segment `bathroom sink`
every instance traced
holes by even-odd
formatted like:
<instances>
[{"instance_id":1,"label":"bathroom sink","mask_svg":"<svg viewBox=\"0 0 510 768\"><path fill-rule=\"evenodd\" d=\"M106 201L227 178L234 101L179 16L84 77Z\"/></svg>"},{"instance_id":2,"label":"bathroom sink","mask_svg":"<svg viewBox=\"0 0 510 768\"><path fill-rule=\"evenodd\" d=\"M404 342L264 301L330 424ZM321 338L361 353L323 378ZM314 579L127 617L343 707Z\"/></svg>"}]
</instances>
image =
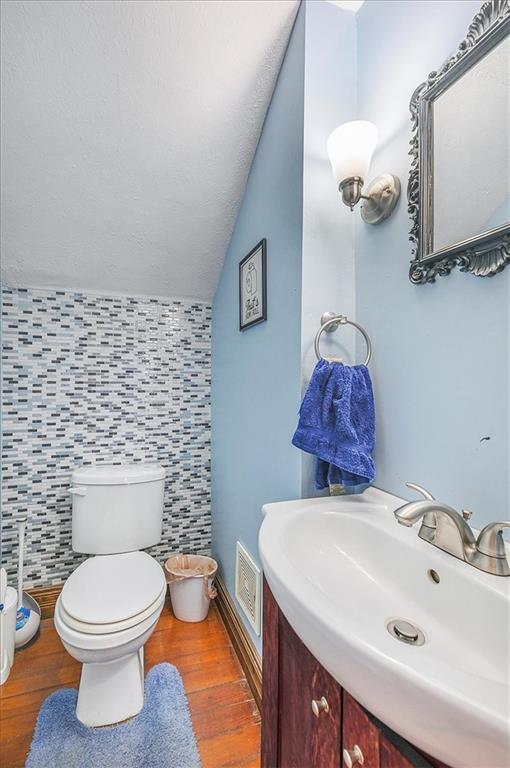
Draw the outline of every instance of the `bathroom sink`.
<instances>
[{"instance_id":1,"label":"bathroom sink","mask_svg":"<svg viewBox=\"0 0 510 768\"><path fill-rule=\"evenodd\" d=\"M418 529L399 526L392 512L405 500L371 487L360 496L321 498L268 504L263 507L264 519L260 530L259 548L266 579L287 620L316 658L366 709L419 748L454 768L508 768L510 761L510 578L487 575L418 538ZM388 632L387 624L394 619L402 619L414 626L399 625L411 639L420 629L418 643L407 642Z\"/></svg>"}]
</instances>

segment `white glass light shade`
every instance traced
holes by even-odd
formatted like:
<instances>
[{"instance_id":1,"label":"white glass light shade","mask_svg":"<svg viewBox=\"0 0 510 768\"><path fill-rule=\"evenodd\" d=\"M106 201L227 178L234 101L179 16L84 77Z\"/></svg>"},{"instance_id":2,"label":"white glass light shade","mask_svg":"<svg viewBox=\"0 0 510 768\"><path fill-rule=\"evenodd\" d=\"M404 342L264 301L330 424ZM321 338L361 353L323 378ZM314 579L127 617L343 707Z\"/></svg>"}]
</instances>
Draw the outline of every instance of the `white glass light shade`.
<instances>
[{"instance_id":1,"label":"white glass light shade","mask_svg":"<svg viewBox=\"0 0 510 768\"><path fill-rule=\"evenodd\" d=\"M359 120L345 123L333 131L329 136L327 142L327 149L337 185L349 177L361 177L365 182L374 150L377 142L377 128L372 122Z\"/></svg>"}]
</instances>

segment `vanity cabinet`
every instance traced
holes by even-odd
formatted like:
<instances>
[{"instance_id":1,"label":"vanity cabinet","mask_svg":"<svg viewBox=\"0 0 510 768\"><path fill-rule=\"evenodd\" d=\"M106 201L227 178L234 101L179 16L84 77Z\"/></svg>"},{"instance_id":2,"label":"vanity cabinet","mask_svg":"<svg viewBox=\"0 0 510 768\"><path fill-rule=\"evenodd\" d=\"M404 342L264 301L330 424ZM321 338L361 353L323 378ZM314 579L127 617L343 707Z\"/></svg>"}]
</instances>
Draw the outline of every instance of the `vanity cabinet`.
<instances>
[{"instance_id":1,"label":"vanity cabinet","mask_svg":"<svg viewBox=\"0 0 510 768\"><path fill-rule=\"evenodd\" d=\"M263 683L261 768L368 768L449 768L441 762L423 755L369 713L329 675L301 641L281 612L268 585L264 581Z\"/></svg>"},{"instance_id":2,"label":"vanity cabinet","mask_svg":"<svg viewBox=\"0 0 510 768\"><path fill-rule=\"evenodd\" d=\"M280 620L279 705L279 764L283 766L321 766L321 768L338 768L340 761L342 692L338 685L301 642L283 616Z\"/></svg>"}]
</instances>

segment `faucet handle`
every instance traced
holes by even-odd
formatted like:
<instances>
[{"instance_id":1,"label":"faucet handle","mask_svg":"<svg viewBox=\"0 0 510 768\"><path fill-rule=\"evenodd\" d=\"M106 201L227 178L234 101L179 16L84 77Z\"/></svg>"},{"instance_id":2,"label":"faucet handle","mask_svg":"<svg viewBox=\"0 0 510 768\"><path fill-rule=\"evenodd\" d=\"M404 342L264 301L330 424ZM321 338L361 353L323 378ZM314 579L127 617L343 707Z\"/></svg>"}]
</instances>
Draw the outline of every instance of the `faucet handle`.
<instances>
[{"instance_id":1,"label":"faucet handle","mask_svg":"<svg viewBox=\"0 0 510 768\"><path fill-rule=\"evenodd\" d=\"M506 558L506 551L505 544L502 533L502 529L510 526L510 521L503 521L487 524L479 534L476 544L476 549L481 553L490 557L501 558Z\"/></svg>"},{"instance_id":2,"label":"faucet handle","mask_svg":"<svg viewBox=\"0 0 510 768\"><path fill-rule=\"evenodd\" d=\"M435 501L435 497L428 491L424 488L419 485L412 482L406 482L406 486L414 490L423 495L424 498L431 501Z\"/></svg>"},{"instance_id":3,"label":"faucet handle","mask_svg":"<svg viewBox=\"0 0 510 768\"><path fill-rule=\"evenodd\" d=\"M467 509L462 509L462 515L465 521L467 521L472 517L473 513L473 512Z\"/></svg>"}]
</instances>

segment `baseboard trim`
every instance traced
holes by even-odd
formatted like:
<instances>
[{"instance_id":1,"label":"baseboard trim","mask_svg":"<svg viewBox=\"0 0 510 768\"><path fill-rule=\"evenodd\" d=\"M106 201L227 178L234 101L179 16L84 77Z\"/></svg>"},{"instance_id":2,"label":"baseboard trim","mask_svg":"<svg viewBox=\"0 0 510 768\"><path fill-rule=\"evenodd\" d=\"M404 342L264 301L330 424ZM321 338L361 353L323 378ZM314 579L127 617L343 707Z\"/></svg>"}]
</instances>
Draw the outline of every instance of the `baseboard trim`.
<instances>
[{"instance_id":1,"label":"baseboard trim","mask_svg":"<svg viewBox=\"0 0 510 768\"><path fill-rule=\"evenodd\" d=\"M262 661L240 618L234 603L220 576L216 576L216 585L218 593L216 601L217 606L248 682L256 703L260 712L262 696Z\"/></svg>"},{"instance_id":2,"label":"baseboard trim","mask_svg":"<svg viewBox=\"0 0 510 768\"><path fill-rule=\"evenodd\" d=\"M54 616L55 606L59 595L63 587L63 584L58 584L48 587L40 587L26 590L37 602L41 609L41 619L51 618Z\"/></svg>"}]
</instances>

